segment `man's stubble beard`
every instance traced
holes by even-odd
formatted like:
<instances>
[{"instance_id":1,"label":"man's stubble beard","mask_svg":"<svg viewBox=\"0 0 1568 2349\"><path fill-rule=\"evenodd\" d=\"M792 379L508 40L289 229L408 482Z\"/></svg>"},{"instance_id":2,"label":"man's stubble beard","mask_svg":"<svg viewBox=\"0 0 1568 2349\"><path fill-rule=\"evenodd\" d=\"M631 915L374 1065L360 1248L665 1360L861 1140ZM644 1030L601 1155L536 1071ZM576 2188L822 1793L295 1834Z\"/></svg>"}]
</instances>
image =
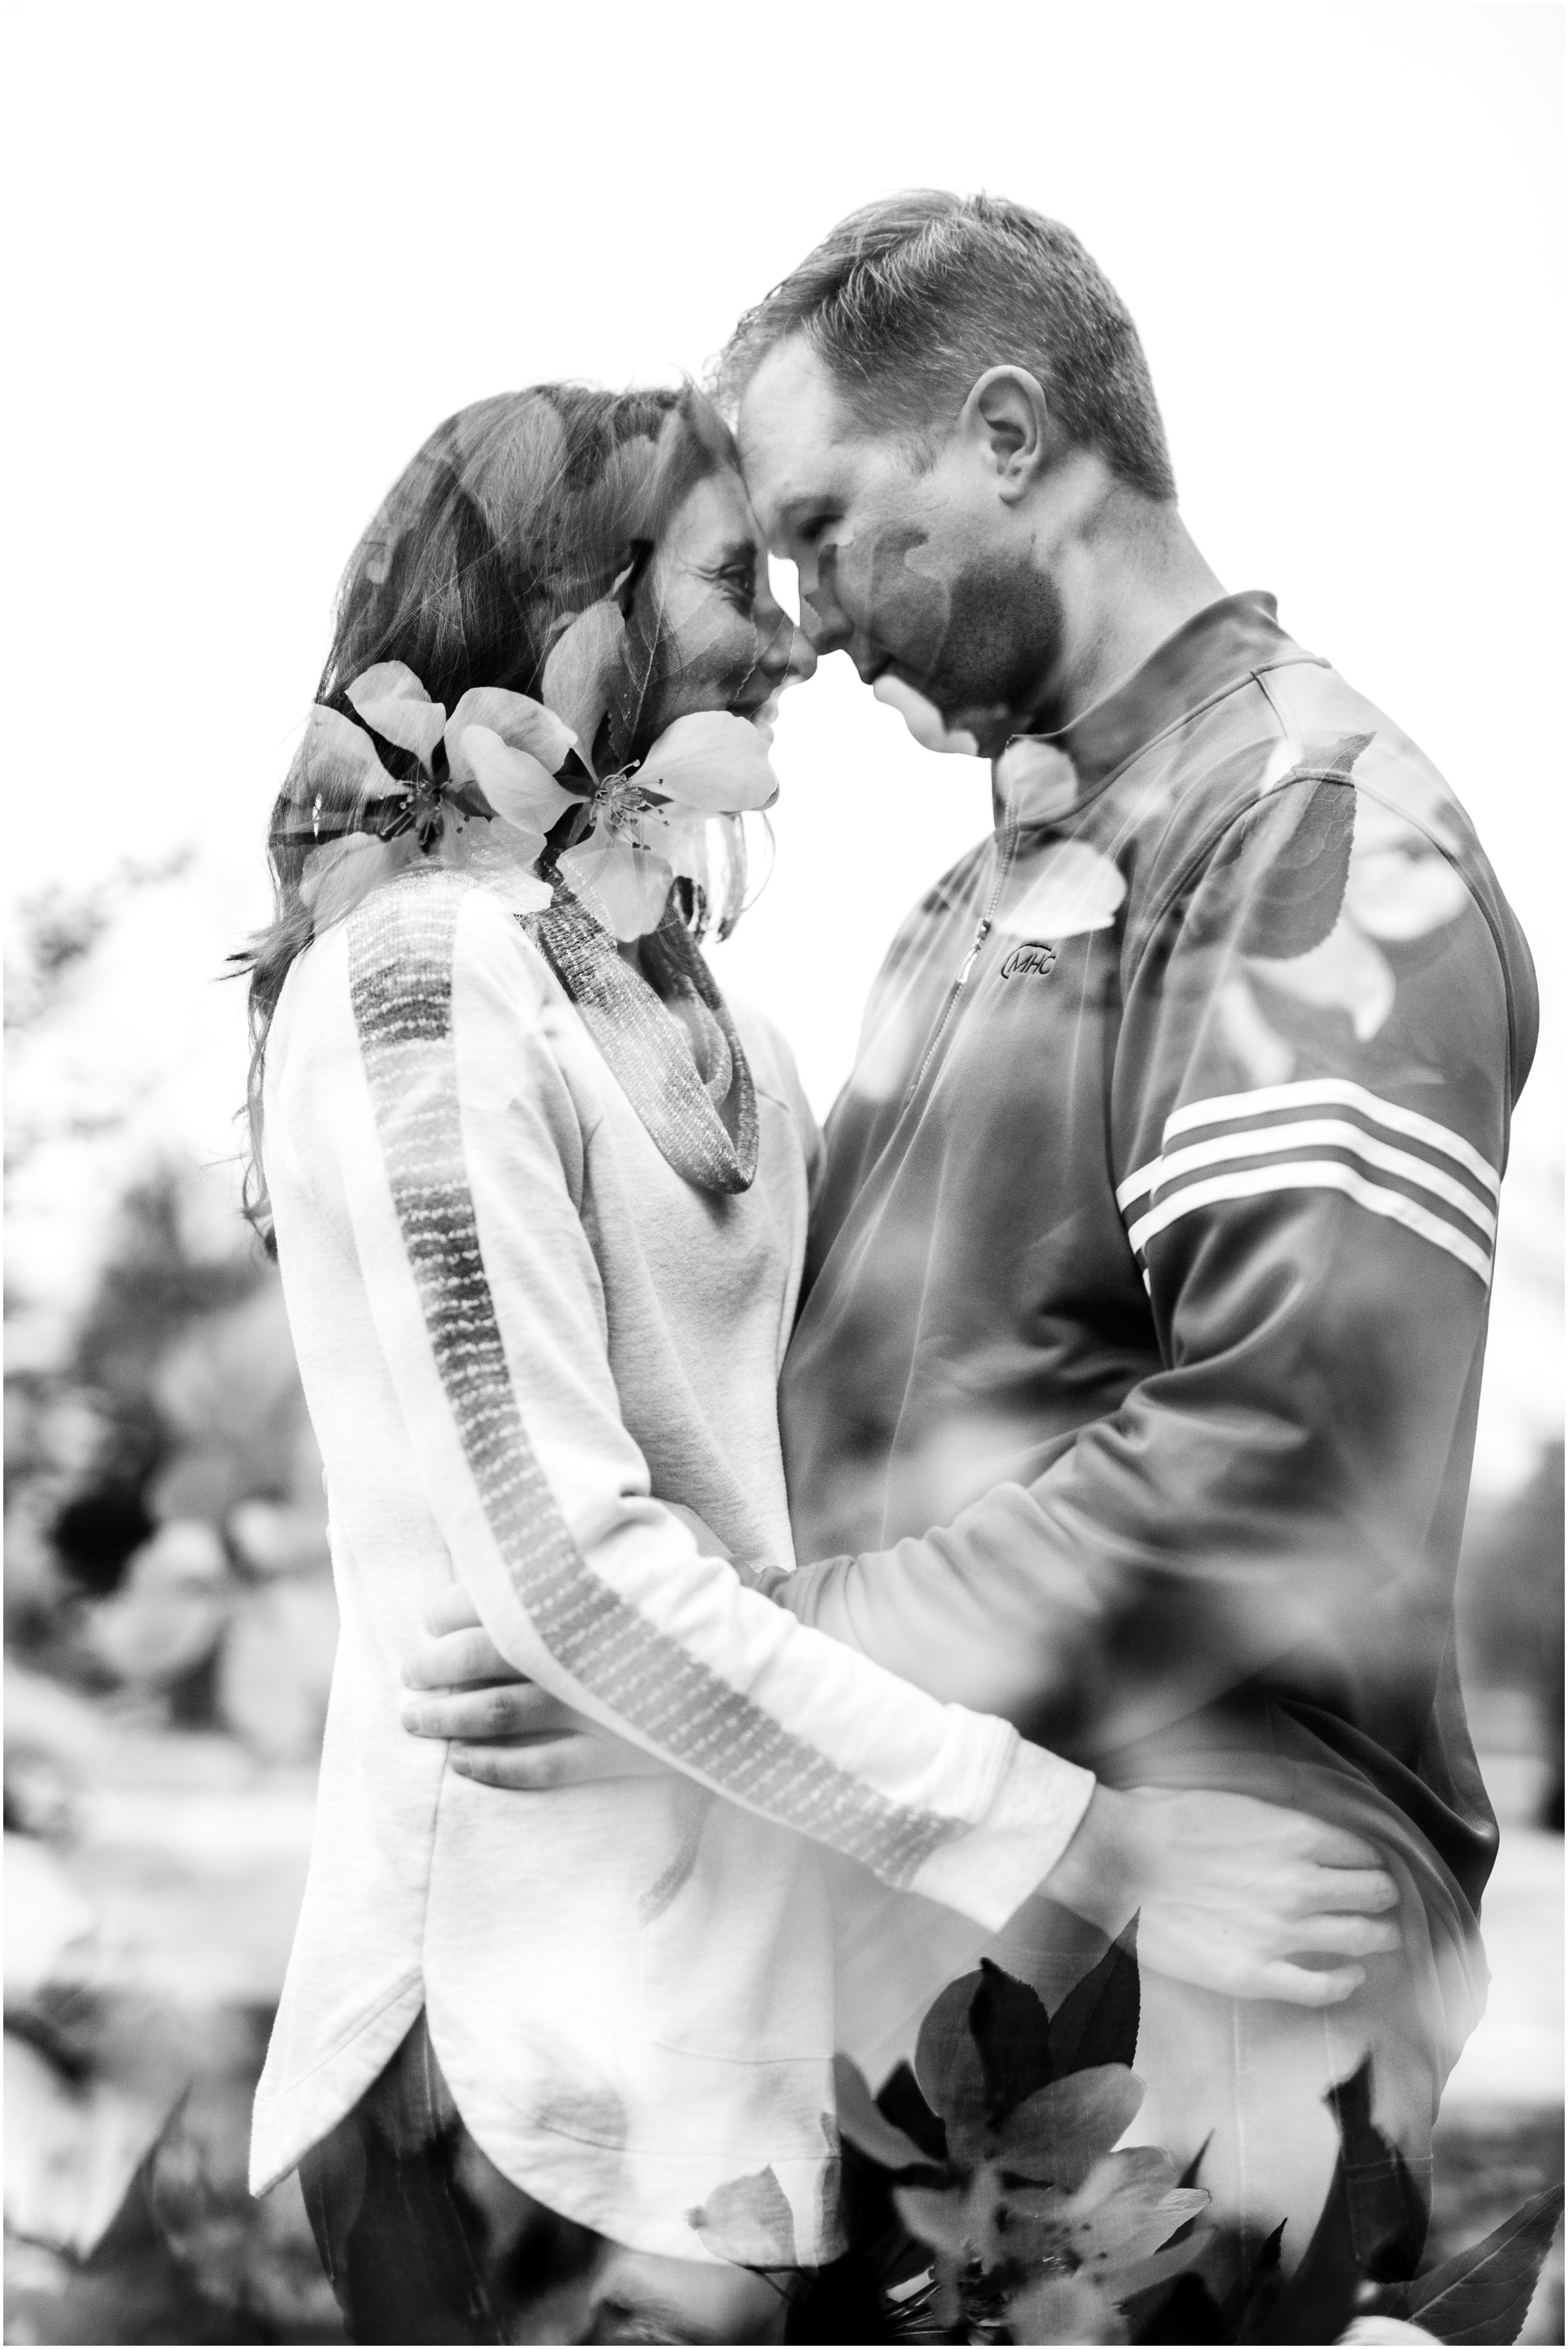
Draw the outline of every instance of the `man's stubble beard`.
<instances>
[{"instance_id":1,"label":"man's stubble beard","mask_svg":"<svg viewBox=\"0 0 1568 2349\"><path fill-rule=\"evenodd\" d=\"M1047 714L1064 640L1065 624L1062 597L1054 581L1022 556L1005 563L967 564L949 581L947 618L939 650L920 688L951 728L966 727L980 738L982 750L992 749L987 735L1002 740Z\"/></svg>"}]
</instances>

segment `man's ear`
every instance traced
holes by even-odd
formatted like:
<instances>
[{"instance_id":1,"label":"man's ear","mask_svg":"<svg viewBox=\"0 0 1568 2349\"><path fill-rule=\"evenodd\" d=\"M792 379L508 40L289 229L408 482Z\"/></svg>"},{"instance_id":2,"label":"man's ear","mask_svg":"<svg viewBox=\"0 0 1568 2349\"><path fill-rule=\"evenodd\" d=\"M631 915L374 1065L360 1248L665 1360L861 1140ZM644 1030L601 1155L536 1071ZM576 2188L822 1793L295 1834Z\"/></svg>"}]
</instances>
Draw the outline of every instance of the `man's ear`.
<instances>
[{"instance_id":1,"label":"man's ear","mask_svg":"<svg viewBox=\"0 0 1568 2349\"><path fill-rule=\"evenodd\" d=\"M1020 366L1005 365L988 369L972 386L959 417L959 430L971 440L995 471L999 492L1007 502L1017 502L1058 454L1061 437L1037 377Z\"/></svg>"}]
</instances>

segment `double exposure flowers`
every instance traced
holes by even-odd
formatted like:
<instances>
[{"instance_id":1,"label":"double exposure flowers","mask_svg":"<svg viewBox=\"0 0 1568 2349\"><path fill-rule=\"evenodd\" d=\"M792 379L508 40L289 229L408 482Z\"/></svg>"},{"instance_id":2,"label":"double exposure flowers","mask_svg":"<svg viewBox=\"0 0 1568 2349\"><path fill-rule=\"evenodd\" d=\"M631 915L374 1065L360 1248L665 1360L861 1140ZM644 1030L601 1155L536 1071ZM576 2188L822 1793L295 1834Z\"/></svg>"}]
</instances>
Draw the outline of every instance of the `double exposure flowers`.
<instances>
[{"instance_id":1,"label":"double exposure flowers","mask_svg":"<svg viewBox=\"0 0 1568 2349\"><path fill-rule=\"evenodd\" d=\"M499 688L471 688L449 715L402 662L377 663L346 688L362 726L325 705L313 708L299 760L307 827L290 838L308 843L299 891L318 931L350 910L371 888L422 854L482 871L515 913L538 911L551 902L554 884L538 868L553 833L559 874L616 938L628 942L657 926L678 875L711 893L711 823L769 806L776 795L765 727L724 709L678 717L641 759L599 777L589 755L625 658L625 626L618 607L607 600L578 615L560 637L545 667L543 701ZM420 768L414 780L400 781L383 766L372 735L413 756Z\"/></svg>"}]
</instances>

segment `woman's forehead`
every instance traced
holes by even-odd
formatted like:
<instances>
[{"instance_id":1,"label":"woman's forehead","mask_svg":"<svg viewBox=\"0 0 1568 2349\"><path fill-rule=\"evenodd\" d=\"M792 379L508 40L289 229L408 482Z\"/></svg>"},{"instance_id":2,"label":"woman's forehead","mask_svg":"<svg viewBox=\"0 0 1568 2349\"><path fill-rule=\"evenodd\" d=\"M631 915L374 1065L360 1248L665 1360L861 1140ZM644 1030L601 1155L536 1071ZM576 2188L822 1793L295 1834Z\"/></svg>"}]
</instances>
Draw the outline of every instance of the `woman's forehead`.
<instances>
[{"instance_id":1,"label":"woman's forehead","mask_svg":"<svg viewBox=\"0 0 1568 2349\"><path fill-rule=\"evenodd\" d=\"M671 554L695 554L722 542L741 541L750 544L760 543L760 535L742 477L732 467L721 467L699 479L676 508L660 537L663 547Z\"/></svg>"}]
</instances>

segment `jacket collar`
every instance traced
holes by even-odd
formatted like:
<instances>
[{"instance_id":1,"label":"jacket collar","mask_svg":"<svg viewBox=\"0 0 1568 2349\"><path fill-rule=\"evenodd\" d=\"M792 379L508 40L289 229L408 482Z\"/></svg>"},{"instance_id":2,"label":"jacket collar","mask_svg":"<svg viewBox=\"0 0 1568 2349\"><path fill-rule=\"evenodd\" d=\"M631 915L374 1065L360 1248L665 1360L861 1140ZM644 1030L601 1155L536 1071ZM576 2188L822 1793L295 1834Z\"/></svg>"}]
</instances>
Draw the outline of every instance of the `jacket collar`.
<instances>
[{"instance_id":1,"label":"jacket collar","mask_svg":"<svg viewBox=\"0 0 1568 2349\"><path fill-rule=\"evenodd\" d=\"M997 820L1024 824L1056 823L1092 796L1136 755L1181 719L1232 689L1256 671L1312 659L1279 627L1273 595L1251 590L1221 599L1204 608L1163 642L1132 675L1057 731L1018 738L1043 744L1071 761L1071 778L1056 761L1015 761L1013 773L992 776Z\"/></svg>"}]
</instances>

